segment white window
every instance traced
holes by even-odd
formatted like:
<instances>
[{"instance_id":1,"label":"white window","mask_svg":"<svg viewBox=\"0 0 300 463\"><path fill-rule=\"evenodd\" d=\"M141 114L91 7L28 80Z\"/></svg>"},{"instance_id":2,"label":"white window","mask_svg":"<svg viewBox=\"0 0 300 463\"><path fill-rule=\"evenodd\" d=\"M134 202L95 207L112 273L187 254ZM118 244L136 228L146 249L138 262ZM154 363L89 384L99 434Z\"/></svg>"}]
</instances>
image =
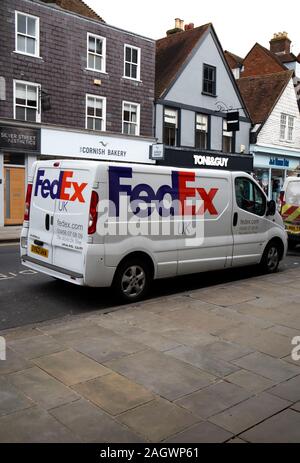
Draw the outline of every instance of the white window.
<instances>
[{"instance_id":1,"label":"white window","mask_svg":"<svg viewBox=\"0 0 300 463\"><path fill-rule=\"evenodd\" d=\"M140 69L141 53L141 49L139 48L128 45L124 45L124 77L131 79L138 80L140 80Z\"/></svg>"},{"instance_id":2,"label":"white window","mask_svg":"<svg viewBox=\"0 0 300 463\"><path fill-rule=\"evenodd\" d=\"M106 131L106 98L93 95L86 95L86 128L91 130L100 131Z\"/></svg>"},{"instance_id":3,"label":"white window","mask_svg":"<svg viewBox=\"0 0 300 463\"><path fill-rule=\"evenodd\" d=\"M122 122L123 128L122 130L124 134L133 135L139 136L140 132L140 105L138 104L124 101L123 104L123 120Z\"/></svg>"},{"instance_id":4,"label":"white window","mask_svg":"<svg viewBox=\"0 0 300 463\"><path fill-rule=\"evenodd\" d=\"M18 81L14 81L14 118L18 120L34 122L41 122L40 107L40 100L41 86L38 84L28 82Z\"/></svg>"},{"instance_id":5,"label":"white window","mask_svg":"<svg viewBox=\"0 0 300 463\"><path fill-rule=\"evenodd\" d=\"M206 115L200 114L196 114L196 132L195 143L195 147L199 149L207 149L208 147L208 116Z\"/></svg>"},{"instance_id":6,"label":"white window","mask_svg":"<svg viewBox=\"0 0 300 463\"><path fill-rule=\"evenodd\" d=\"M106 73L106 39L102 37L88 33L87 38L87 69L99 72Z\"/></svg>"},{"instance_id":7,"label":"white window","mask_svg":"<svg viewBox=\"0 0 300 463\"><path fill-rule=\"evenodd\" d=\"M233 153L234 147L234 143L233 132L229 132L227 128L227 121L225 120L223 120L223 152L226 153Z\"/></svg>"},{"instance_id":8,"label":"white window","mask_svg":"<svg viewBox=\"0 0 300 463\"><path fill-rule=\"evenodd\" d=\"M28 55L30 56L39 57L39 41L40 43L39 34L40 36L39 18L37 17L26 14L16 11L15 14L15 46L16 52Z\"/></svg>"},{"instance_id":9,"label":"white window","mask_svg":"<svg viewBox=\"0 0 300 463\"><path fill-rule=\"evenodd\" d=\"M288 138L287 136L288 141L293 141L294 124L294 117L290 116L288 118Z\"/></svg>"},{"instance_id":10,"label":"white window","mask_svg":"<svg viewBox=\"0 0 300 463\"><path fill-rule=\"evenodd\" d=\"M294 129L294 120L295 118L286 114L282 113L281 115L280 124L280 139L284 141L293 141Z\"/></svg>"}]
</instances>

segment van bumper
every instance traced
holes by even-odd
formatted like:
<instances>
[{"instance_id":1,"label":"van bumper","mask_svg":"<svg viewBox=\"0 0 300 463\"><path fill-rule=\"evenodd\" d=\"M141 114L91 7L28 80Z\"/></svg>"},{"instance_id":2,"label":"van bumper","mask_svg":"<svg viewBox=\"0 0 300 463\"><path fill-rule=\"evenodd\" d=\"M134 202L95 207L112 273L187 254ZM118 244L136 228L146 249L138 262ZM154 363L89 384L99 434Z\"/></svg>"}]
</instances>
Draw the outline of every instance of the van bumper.
<instances>
[{"instance_id":1,"label":"van bumper","mask_svg":"<svg viewBox=\"0 0 300 463\"><path fill-rule=\"evenodd\" d=\"M64 269L57 267L49 265L44 265L46 264L41 265L41 262L26 255L21 256L22 261L22 265L29 268L39 272L53 277L59 279L75 284L79 286L85 286L83 275L73 272L69 272Z\"/></svg>"}]
</instances>

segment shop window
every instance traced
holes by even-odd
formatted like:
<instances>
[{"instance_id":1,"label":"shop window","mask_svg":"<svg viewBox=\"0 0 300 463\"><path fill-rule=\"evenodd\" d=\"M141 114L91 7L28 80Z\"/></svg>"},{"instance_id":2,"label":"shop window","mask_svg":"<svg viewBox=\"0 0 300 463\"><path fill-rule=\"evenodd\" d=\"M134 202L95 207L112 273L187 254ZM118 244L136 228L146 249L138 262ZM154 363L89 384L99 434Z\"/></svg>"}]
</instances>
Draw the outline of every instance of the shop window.
<instances>
[{"instance_id":1,"label":"shop window","mask_svg":"<svg viewBox=\"0 0 300 463\"><path fill-rule=\"evenodd\" d=\"M216 96L216 67L210 65L204 64L203 67L203 93L207 95L214 96Z\"/></svg>"},{"instance_id":2,"label":"shop window","mask_svg":"<svg viewBox=\"0 0 300 463\"><path fill-rule=\"evenodd\" d=\"M89 70L106 73L106 39L102 37L92 34L88 33L87 38L87 69Z\"/></svg>"},{"instance_id":3,"label":"shop window","mask_svg":"<svg viewBox=\"0 0 300 463\"><path fill-rule=\"evenodd\" d=\"M18 120L33 122L40 122L40 100L41 86L37 84L19 81L14 81L14 118Z\"/></svg>"},{"instance_id":4,"label":"shop window","mask_svg":"<svg viewBox=\"0 0 300 463\"><path fill-rule=\"evenodd\" d=\"M234 137L233 132L231 132L227 131L227 121L225 120L223 120L223 136L222 140L223 150L224 153L233 153L234 151Z\"/></svg>"},{"instance_id":5,"label":"shop window","mask_svg":"<svg viewBox=\"0 0 300 463\"><path fill-rule=\"evenodd\" d=\"M177 109L165 108L164 115L164 143L168 146L177 146L178 142L178 113Z\"/></svg>"},{"instance_id":6,"label":"shop window","mask_svg":"<svg viewBox=\"0 0 300 463\"><path fill-rule=\"evenodd\" d=\"M91 130L100 131L106 131L106 98L92 95L86 95L86 128Z\"/></svg>"},{"instance_id":7,"label":"shop window","mask_svg":"<svg viewBox=\"0 0 300 463\"><path fill-rule=\"evenodd\" d=\"M16 33L15 42L16 42L15 47L17 53L25 54L30 56L39 57L39 18L31 15L26 14L16 11L15 14L15 35Z\"/></svg>"},{"instance_id":8,"label":"shop window","mask_svg":"<svg viewBox=\"0 0 300 463\"><path fill-rule=\"evenodd\" d=\"M266 211L266 198L262 191L250 180L246 178L236 178L235 183L236 201L239 208L244 210L250 213L260 216L264 216Z\"/></svg>"},{"instance_id":9,"label":"shop window","mask_svg":"<svg viewBox=\"0 0 300 463\"><path fill-rule=\"evenodd\" d=\"M196 114L196 127L195 142L195 146L197 149L201 149L205 150L208 149L208 128L209 124L208 117L207 115L200 114Z\"/></svg>"},{"instance_id":10,"label":"shop window","mask_svg":"<svg viewBox=\"0 0 300 463\"><path fill-rule=\"evenodd\" d=\"M124 48L124 77L135 80L140 80L140 73L141 49L133 46L125 45Z\"/></svg>"},{"instance_id":11,"label":"shop window","mask_svg":"<svg viewBox=\"0 0 300 463\"><path fill-rule=\"evenodd\" d=\"M133 135L138 136L140 133L140 105L135 103L127 102L123 101L123 111L122 130L124 134Z\"/></svg>"},{"instance_id":12,"label":"shop window","mask_svg":"<svg viewBox=\"0 0 300 463\"><path fill-rule=\"evenodd\" d=\"M26 166L25 165L25 156L24 154L10 153L4 153L4 165Z\"/></svg>"}]
</instances>

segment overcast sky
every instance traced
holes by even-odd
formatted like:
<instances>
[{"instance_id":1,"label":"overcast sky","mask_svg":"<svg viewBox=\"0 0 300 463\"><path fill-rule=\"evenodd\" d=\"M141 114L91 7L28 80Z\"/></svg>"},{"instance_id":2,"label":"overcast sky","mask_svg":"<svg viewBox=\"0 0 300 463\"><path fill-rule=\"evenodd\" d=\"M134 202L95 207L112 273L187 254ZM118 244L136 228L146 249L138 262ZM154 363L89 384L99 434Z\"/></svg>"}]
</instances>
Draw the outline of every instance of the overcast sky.
<instances>
[{"instance_id":1,"label":"overcast sky","mask_svg":"<svg viewBox=\"0 0 300 463\"><path fill-rule=\"evenodd\" d=\"M244 57L256 41L269 48L269 41L275 32L287 31L292 42L292 50L297 56L300 52L300 30L299 26L300 10L299 0L247 0L154 0L84 0L91 7L109 24L156 39L163 37L167 29L173 28L174 22L174 17L184 19L186 23L193 22L197 26L210 22L213 23L223 48Z\"/></svg>"}]
</instances>

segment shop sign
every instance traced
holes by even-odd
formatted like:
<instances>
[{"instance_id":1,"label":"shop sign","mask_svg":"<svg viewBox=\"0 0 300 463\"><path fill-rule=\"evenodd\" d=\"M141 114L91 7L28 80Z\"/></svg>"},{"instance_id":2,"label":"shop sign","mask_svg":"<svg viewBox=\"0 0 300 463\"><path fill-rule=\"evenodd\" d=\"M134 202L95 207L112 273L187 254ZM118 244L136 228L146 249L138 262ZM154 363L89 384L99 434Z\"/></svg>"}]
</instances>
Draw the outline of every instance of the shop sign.
<instances>
[{"instance_id":1,"label":"shop sign","mask_svg":"<svg viewBox=\"0 0 300 463\"><path fill-rule=\"evenodd\" d=\"M286 159L275 158L271 158L269 164L271 166L282 167L286 167L288 168L290 164L288 160Z\"/></svg>"},{"instance_id":2,"label":"shop sign","mask_svg":"<svg viewBox=\"0 0 300 463\"><path fill-rule=\"evenodd\" d=\"M20 127L8 126L0 126L0 149L3 149L17 151L22 151L40 152L40 130Z\"/></svg>"},{"instance_id":3,"label":"shop sign","mask_svg":"<svg viewBox=\"0 0 300 463\"><path fill-rule=\"evenodd\" d=\"M202 152L186 149L175 149L166 147L164 160L157 160L157 164L176 167L220 169L234 171L239 171L253 172L253 157L248 155L239 155L235 154L229 155L225 155L222 153L217 154L213 153Z\"/></svg>"},{"instance_id":4,"label":"shop sign","mask_svg":"<svg viewBox=\"0 0 300 463\"><path fill-rule=\"evenodd\" d=\"M42 128L41 135L41 154L49 156L66 157L85 159L90 159L108 161L134 162L141 163L156 163L149 159L149 149L153 143L153 139L148 140L131 137L120 136L116 137L104 134L92 134L81 132L66 131L51 129L46 129Z\"/></svg>"}]
</instances>

